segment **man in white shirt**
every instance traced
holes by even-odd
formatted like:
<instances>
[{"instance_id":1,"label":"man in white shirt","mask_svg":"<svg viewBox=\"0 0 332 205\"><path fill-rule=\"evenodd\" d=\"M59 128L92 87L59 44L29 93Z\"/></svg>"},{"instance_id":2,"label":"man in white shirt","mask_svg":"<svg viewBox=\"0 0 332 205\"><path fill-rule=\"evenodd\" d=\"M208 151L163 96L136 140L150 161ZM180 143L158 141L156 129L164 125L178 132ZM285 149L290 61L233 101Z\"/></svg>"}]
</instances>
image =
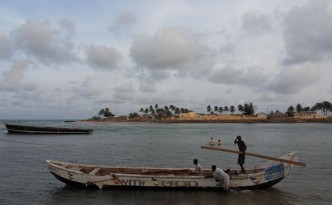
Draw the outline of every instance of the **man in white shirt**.
<instances>
[{"instance_id":1,"label":"man in white shirt","mask_svg":"<svg viewBox=\"0 0 332 205\"><path fill-rule=\"evenodd\" d=\"M203 174L203 169L201 165L199 164L197 159L194 159L193 162L194 165L196 165L195 169L193 173L193 174L202 176Z\"/></svg>"},{"instance_id":2,"label":"man in white shirt","mask_svg":"<svg viewBox=\"0 0 332 205\"><path fill-rule=\"evenodd\" d=\"M229 182L230 178L228 174L221 169L220 168L216 168L215 164L214 166L213 164L212 167L213 175L216 181L220 183L219 184L218 186L223 186L224 190L227 191L229 190Z\"/></svg>"}]
</instances>

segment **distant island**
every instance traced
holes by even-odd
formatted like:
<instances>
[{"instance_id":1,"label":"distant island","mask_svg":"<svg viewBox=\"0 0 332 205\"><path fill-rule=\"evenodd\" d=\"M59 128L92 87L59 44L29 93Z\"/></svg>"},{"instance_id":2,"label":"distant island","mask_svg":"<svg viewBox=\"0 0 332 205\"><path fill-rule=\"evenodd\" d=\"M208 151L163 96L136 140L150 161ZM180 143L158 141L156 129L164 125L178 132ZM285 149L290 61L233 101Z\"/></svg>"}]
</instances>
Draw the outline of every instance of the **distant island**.
<instances>
[{"instance_id":1,"label":"distant island","mask_svg":"<svg viewBox=\"0 0 332 205\"><path fill-rule=\"evenodd\" d=\"M332 113L332 104L327 101L317 103L311 107L303 107L298 103L295 107L290 105L285 113L278 110L267 113L262 112L260 113L255 113L257 108L252 102L238 105L236 111L235 106L213 106L209 105L206 107L207 113L198 113L186 108L180 108L173 105L161 107L157 104L139 110L140 114L136 112L121 116L114 115L109 108L104 108L99 111L98 115L83 121L94 122L142 122L165 123L300 123L321 122L332 123L332 116L328 114Z\"/></svg>"}]
</instances>

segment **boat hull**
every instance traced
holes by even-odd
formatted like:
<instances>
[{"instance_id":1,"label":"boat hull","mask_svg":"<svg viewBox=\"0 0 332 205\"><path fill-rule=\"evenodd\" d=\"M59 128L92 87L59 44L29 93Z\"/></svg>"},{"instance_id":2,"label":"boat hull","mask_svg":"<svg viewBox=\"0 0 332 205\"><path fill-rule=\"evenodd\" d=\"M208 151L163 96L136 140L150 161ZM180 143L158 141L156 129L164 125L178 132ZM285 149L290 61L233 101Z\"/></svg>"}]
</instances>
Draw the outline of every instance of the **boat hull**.
<instances>
[{"instance_id":1,"label":"boat hull","mask_svg":"<svg viewBox=\"0 0 332 205\"><path fill-rule=\"evenodd\" d=\"M49 172L55 176L59 180L69 185L88 188L111 189L147 189L184 190L205 190L224 191L223 187L214 179L211 170L204 170L203 176L191 175L192 170L188 168L157 168L135 167L125 167L105 166L68 163L64 162L47 160L48 168ZM263 168L247 170L247 174L237 174L237 170L230 170L230 190L251 190L268 188L278 183L286 177L290 172L293 165L276 162L270 162ZM297 153L293 152L283 157L293 160L297 160Z\"/></svg>"},{"instance_id":2,"label":"boat hull","mask_svg":"<svg viewBox=\"0 0 332 205\"><path fill-rule=\"evenodd\" d=\"M135 189L142 190L191 190L216 191L226 191L221 187L219 186L215 187L211 187L189 186L136 186L126 185L122 186L116 185L104 185L101 187L95 184L87 184L73 181L51 172L51 174L60 181L70 186L80 187L84 188L93 189L98 189L102 188L104 190L110 189L114 189L129 190ZM251 186L237 187L232 187L229 189L234 190L252 190L265 189L273 186L278 183L285 178L283 177L275 180L269 181L265 183L260 184Z\"/></svg>"},{"instance_id":3,"label":"boat hull","mask_svg":"<svg viewBox=\"0 0 332 205\"><path fill-rule=\"evenodd\" d=\"M86 129L72 128L52 127L37 126L25 125L8 124L6 123L5 125L9 134L91 134L93 131L93 129Z\"/></svg>"}]
</instances>

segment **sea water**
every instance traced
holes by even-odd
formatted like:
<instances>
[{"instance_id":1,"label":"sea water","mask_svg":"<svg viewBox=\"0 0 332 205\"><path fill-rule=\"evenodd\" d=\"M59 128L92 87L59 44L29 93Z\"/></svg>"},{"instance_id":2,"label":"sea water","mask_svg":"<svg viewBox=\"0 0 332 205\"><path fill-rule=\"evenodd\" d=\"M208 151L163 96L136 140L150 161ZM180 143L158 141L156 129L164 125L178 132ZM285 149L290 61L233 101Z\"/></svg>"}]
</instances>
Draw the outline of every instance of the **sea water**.
<instances>
[{"instance_id":1,"label":"sea water","mask_svg":"<svg viewBox=\"0 0 332 205\"><path fill-rule=\"evenodd\" d=\"M52 126L71 126L85 128L93 128L94 132L90 135L18 135L8 134L3 123L8 121L2 121L0 127L0 204L147 204L181 204L185 205L194 204L237 204L241 205L268 204L272 205L305 204L332 204L332 154L331 150L332 142L332 124L310 123L282 124L208 123L169 124L157 123L130 123L90 124L65 123L61 121L16 121L16 123ZM48 172L45 160L49 159L73 162L127 166L162 167L182 167L193 168L192 159L197 158L202 166L210 169L213 164L223 169L232 168L238 169L236 154L200 149L202 145L207 146L211 136L216 140L221 139L222 147L237 150L237 145L233 143L237 135L241 135L248 147L247 151L264 155L277 157L287 154L292 151L298 150L300 161L307 163L306 167L294 167L290 175L278 184L269 189L249 191L232 191L228 193L205 191L176 191L132 190L94 190L70 187L59 181ZM246 156L245 168L254 167L265 160Z\"/></svg>"}]
</instances>

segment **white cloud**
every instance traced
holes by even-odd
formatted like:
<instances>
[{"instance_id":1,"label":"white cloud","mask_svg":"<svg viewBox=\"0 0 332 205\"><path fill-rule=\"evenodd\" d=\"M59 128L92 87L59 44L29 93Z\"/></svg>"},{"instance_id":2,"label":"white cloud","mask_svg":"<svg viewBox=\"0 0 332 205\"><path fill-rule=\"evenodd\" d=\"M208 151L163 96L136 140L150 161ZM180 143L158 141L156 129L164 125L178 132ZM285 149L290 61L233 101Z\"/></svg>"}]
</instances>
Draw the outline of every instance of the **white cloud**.
<instances>
[{"instance_id":1,"label":"white cloud","mask_svg":"<svg viewBox=\"0 0 332 205\"><path fill-rule=\"evenodd\" d=\"M36 84L34 83L27 83L23 85L23 90L29 92L36 91L38 88Z\"/></svg>"},{"instance_id":2,"label":"white cloud","mask_svg":"<svg viewBox=\"0 0 332 205\"><path fill-rule=\"evenodd\" d=\"M271 17L267 15L261 14L258 12L246 12L242 17L242 23L243 21L242 27L243 31L247 34L256 36L270 31L272 30L272 21Z\"/></svg>"},{"instance_id":3,"label":"white cloud","mask_svg":"<svg viewBox=\"0 0 332 205\"><path fill-rule=\"evenodd\" d=\"M102 45L90 45L87 49L86 51L87 59L86 59L89 65L95 69L108 70L112 70L117 69L122 59L122 57L120 53L117 49L110 47L109 47Z\"/></svg>"},{"instance_id":4,"label":"white cloud","mask_svg":"<svg viewBox=\"0 0 332 205\"><path fill-rule=\"evenodd\" d=\"M238 85L249 86L258 87L265 83L267 79L267 77L264 73L264 68L255 66L250 67L242 69L235 69L231 66L226 66L221 69L215 70L211 73L208 79L212 82L216 83L227 84L234 84Z\"/></svg>"},{"instance_id":5,"label":"white cloud","mask_svg":"<svg viewBox=\"0 0 332 205\"><path fill-rule=\"evenodd\" d=\"M68 35L72 32L69 26L71 23L71 29L73 29L73 24L68 21L62 21L60 29L53 28L49 22L45 21L39 21L27 20L26 22L17 28L12 31L11 36L17 48L18 49L24 51L26 55L31 56L43 63L48 65L53 63L57 64L61 64L71 62L79 60L76 55L73 51L73 43Z\"/></svg>"},{"instance_id":6,"label":"white cloud","mask_svg":"<svg viewBox=\"0 0 332 205\"><path fill-rule=\"evenodd\" d=\"M10 39L4 34L5 33L0 32L0 60L3 59L8 59L12 56L13 52L13 50Z\"/></svg>"},{"instance_id":7,"label":"white cloud","mask_svg":"<svg viewBox=\"0 0 332 205\"><path fill-rule=\"evenodd\" d=\"M283 63L287 64L294 64L306 62L320 62L323 60L330 59L332 55L332 20L332 14L331 1L327 0L312 0L303 6L296 6L289 12L285 19L285 28L284 35L286 46L287 56Z\"/></svg>"},{"instance_id":8,"label":"white cloud","mask_svg":"<svg viewBox=\"0 0 332 205\"><path fill-rule=\"evenodd\" d=\"M136 15L131 12L123 12L117 17L110 27L110 30L114 32L117 32L124 33L128 32L130 28L138 22Z\"/></svg>"},{"instance_id":9,"label":"white cloud","mask_svg":"<svg viewBox=\"0 0 332 205\"><path fill-rule=\"evenodd\" d=\"M22 87L23 86L24 72L27 67L32 64L32 62L26 59L15 60L9 71L4 71L3 74L3 80L4 81L0 82L0 90L8 91L13 92L19 91ZM28 85L26 86L32 88L30 83L30 85ZM35 90L35 88L31 89L26 89L29 90Z\"/></svg>"},{"instance_id":10,"label":"white cloud","mask_svg":"<svg viewBox=\"0 0 332 205\"><path fill-rule=\"evenodd\" d=\"M134 97L134 88L132 83L130 82L128 83L124 83L114 88L114 93L113 97L112 102L120 103L124 103L124 102L132 100Z\"/></svg>"},{"instance_id":11,"label":"white cloud","mask_svg":"<svg viewBox=\"0 0 332 205\"><path fill-rule=\"evenodd\" d=\"M140 83L139 88L141 91L150 93L154 93L156 90L156 88L155 83L151 82L144 82L144 81Z\"/></svg>"},{"instance_id":12,"label":"white cloud","mask_svg":"<svg viewBox=\"0 0 332 205\"><path fill-rule=\"evenodd\" d=\"M309 65L296 66L288 67L284 68L272 81L268 86L267 89L276 93L281 94L294 94L299 92L307 86L311 85L315 83L319 80L319 76L320 76L319 72L313 65L309 64Z\"/></svg>"},{"instance_id":13,"label":"white cloud","mask_svg":"<svg viewBox=\"0 0 332 205\"><path fill-rule=\"evenodd\" d=\"M74 85L71 92L74 94L71 96L75 96L75 98L92 99L93 99L96 97L101 95L102 94L99 88L98 90L93 84L94 81L93 80L91 77L87 77L84 81L79 84L79 86L76 86Z\"/></svg>"},{"instance_id":14,"label":"white cloud","mask_svg":"<svg viewBox=\"0 0 332 205\"><path fill-rule=\"evenodd\" d=\"M214 51L202 43L198 35L193 32L189 29L181 27L166 27L158 30L154 36L140 36L135 38L132 44L130 52L134 61L140 68L144 68L154 77L165 78L169 76L171 71L175 71L177 74L182 75L190 74L193 76L198 77L199 75L208 73L211 69L214 62Z\"/></svg>"},{"instance_id":15,"label":"white cloud","mask_svg":"<svg viewBox=\"0 0 332 205\"><path fill-rule=\"evenodd\" d=\"M75 33L76 25L74 23L67 19L61 19L63 20L59 21L59 25L64 29L62 30L65 35L65 37L71 38L74 33Z\"/></svg>"}]
</instances>

